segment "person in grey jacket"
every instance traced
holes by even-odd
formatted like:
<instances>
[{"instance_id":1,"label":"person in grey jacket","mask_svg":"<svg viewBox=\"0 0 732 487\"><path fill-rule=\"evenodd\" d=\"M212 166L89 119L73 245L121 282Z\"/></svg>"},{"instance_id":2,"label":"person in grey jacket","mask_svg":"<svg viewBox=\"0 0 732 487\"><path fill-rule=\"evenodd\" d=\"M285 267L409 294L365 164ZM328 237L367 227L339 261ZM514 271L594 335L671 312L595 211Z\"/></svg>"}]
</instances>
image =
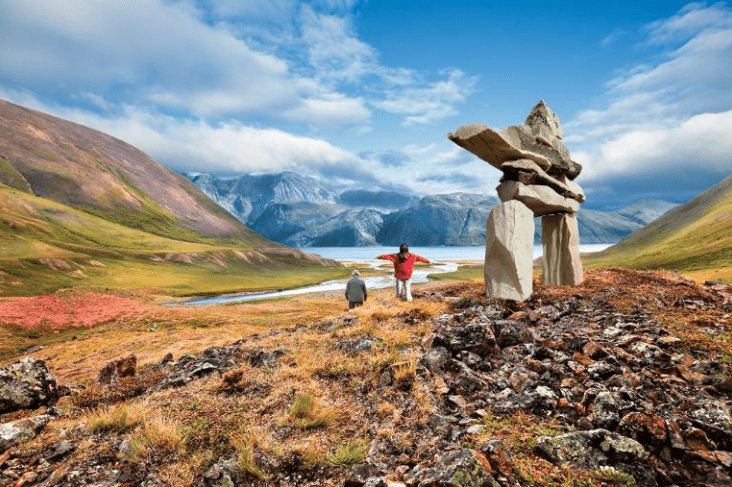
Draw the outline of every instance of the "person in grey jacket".
<instances>
[{"instance_id":1,"label":"person in grey jacket","mask_svg":"<svg viewBox=\"0 0 732 487\"><path fill-rule=\"evenodd\" d=\"M352 272L352 278L348 281L345 292L345 296L349 303L349 309L353 309L356 307L362 306L364 301L367 299L367 291L365 283L360 277L360 273L357 269Z\"/></svg>"}]
</instances>

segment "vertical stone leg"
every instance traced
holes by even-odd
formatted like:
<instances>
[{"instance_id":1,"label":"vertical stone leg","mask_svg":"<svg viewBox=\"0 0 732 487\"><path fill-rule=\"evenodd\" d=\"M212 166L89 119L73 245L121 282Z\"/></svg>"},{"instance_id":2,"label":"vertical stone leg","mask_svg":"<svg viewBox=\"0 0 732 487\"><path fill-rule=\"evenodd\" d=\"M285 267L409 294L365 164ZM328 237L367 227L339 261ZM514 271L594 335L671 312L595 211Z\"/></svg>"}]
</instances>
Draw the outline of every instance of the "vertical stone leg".
<instances>
[{"instance_id":1,"label":"vertical stone leg","mask_svg":"<svg viewBox=\"0 0 732 487\"><path fill-rule=\"evenodd\" d=\"M487 296L492 298L523 301L530 297L533 289L532 277L533 269L533 253L534 225L533 212L524 204L516 200L511 200L494 207L489 214L486 226L486 253L484 269Z\"/></svg>"},{"instance_id":2,"label":"vertical stone leg","mask_svg":"<svg viewBox=\"0 0 732 487\"><path fill-rule=\"evenodd\" d=\"M567 213L542 216L543 269L543 283L554 285L580 285L583 280L583 269L580 257L578 225L575 214Z\"/></svg>"}]
</instances>

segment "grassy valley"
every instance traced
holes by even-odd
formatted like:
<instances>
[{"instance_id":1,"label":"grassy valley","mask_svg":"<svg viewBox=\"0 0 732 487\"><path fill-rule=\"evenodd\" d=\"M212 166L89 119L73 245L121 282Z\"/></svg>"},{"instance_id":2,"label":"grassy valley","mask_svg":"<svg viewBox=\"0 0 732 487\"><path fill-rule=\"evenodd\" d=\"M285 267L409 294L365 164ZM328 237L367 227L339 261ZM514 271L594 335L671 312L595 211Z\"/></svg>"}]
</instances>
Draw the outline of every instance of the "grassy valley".
<instances>
[{"instance_id":1,"label":"grassy valley","mask_svg":"<svg viewBox=\"0 0 732 487\"><path fill-rule=\"evenodd\" d=\"M3 295L33 295L70 287L80 287L123 289L145 289L178 296L294 287L348 274L341 266L300 252L275 246L258 248L242 244L236 245L210 237L198 236L194 241L164 237L125 226L58 203L7 187L0 187L0 209L2 216L0 223L0 286Z\"/></svg>"},{"instance_id":2,"label":"grassy valley","mask_svg":"<svg viewBox=\"0 0 732 487\"><path fill-rule=\"evenodd\" d=\"M664 215L647 226L628 237L618 244L598 254L590 256L587 261L588 267L612 266L639 269L664 269L673 270L689 276L698 281L717 280L732 282L732 177L729 177L690 202L672 209Z\"/></svg>"},{"instance_id":3,"label":"grassy valley","mask_svg":"<svg viewBox=\"0 0 732 487\"><path fill-rule=\"evenodd\" d=\"M110 136L73 123L0 101L0 128L4 132L0 144L0 294L7 296L41 294L64 288L81 287L100 289L142 290L175 296L288 288L348 275L339 264L281 246L256 234L215 204L186 179L161 166L137 149Z\"/></svg>"}]
</instances>

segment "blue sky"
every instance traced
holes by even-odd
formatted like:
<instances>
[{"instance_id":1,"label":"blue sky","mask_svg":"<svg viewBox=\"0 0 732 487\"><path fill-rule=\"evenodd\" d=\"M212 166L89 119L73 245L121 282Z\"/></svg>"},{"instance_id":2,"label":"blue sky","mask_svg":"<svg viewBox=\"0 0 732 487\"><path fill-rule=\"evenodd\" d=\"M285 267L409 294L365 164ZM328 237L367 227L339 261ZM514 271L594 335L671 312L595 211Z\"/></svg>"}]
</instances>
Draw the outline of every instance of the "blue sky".
<instances>
[{"instance_id":1,"label":"blue sky","mask_svg":"<svg viewBox=\"0 0 732 487\"><path fill-rule=\"evenodd\" d=\"M589 197L585 207L614 208L647 198L684 202L732 173L732 8L726 3L550 1L546 2L395 0L74 0L0 0L0 97L105 131L142 149L163 164L176 170L224 174L296 171L345 187L402 189L428 195L461 191L493 194L501 173L448 141L445 135L465 124L479 122L498 129L520 123L541 98L559 115L571 156L585 168L577 180Z\"/></svg>"}]
</instances>

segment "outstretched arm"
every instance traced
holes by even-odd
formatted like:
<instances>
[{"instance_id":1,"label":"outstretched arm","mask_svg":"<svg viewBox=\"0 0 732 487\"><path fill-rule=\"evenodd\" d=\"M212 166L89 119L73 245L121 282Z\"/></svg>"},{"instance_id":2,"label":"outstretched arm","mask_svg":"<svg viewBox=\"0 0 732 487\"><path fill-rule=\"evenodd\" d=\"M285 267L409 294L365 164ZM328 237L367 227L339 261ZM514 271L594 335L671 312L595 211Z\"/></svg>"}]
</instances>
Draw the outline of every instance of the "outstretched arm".
<instances>
[{"instance_id":1,"label":"outstretched arm","mask_svg":"<svg viewBox=\"0 0 732 487\"><path fill-rule=\"evenodd\" d=\"M428 264L430 264L430 262L429 260L415 254L414 254L416 259L414 260Z\"/></svg>"},{"instance_id":2,"label":"outstretched arm","mask_svg":"<svg viewBox=\"0 0 732 487\"><path fill-rule=\"evenodd\" d=\"M396 257L392 254L385 254L383 255L377 256L377 259L386 260L394 262Z\"/></svg>"}]
</instances>

